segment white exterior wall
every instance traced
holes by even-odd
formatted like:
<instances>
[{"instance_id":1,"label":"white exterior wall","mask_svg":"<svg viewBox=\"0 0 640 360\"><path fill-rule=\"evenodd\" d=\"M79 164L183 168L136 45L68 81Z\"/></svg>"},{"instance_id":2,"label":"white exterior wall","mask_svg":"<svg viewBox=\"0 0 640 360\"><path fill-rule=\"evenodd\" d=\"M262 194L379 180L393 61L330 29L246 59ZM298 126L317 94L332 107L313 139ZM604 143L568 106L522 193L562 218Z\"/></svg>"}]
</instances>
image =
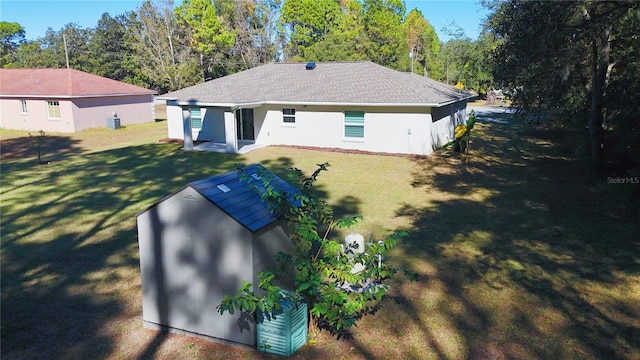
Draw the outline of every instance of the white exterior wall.
<instances>
[{"instance_id":1,"label":"white exterior wall","mask_svg":"<svg viewBox=\"0 0 640 360\"><path fill-rule=\"evenodd\" d=\"M282 122L282 108L288 106L266 106L255 110L256 121L255 125L257 133L256 144L269 145L295 145L368 151L377 152L420 154L431 154L431 133L430 128L431 118L428 112L429 108L409 108L347 107L301 106L296 108L296 124ZM344 110L364 111L365 115L364 135L363 139L344 138Z\"/></svg>"},{"instance_id":2,"label":"white exterior wall","mask_svg":"<svg viewBox=\"0 0 640 360\"><path fill-rule=\"evenodd\" d=\"M201 108L203 119L203 127L199 132L198 137L194 137L194 139L199 140L212 141L220 143L225 143L225 125L224 121L225 111L221 108Z\"/></svg>"},{"instance_id":3,"label":"white exterior wall","mask_svg":"<svg viewBox=\"0 0 640 360\"><path fill-rule=\"evenodd\" d=\"M184 137L182 118L182 110L180 106L167 106L167 116L168 138L171 139L183 139Z\"/></svg>"},{"instance_id":4,"label":"white exterior wall","mask_svg":"<svg viewBox=\"0 0 640 360\"><path fill-rule=\"evenodd\" d=\"M426 112L424 108L421 113L417 112L413 113L369 113L365 113L365 150L369 151L427 155L432 152L431 135L431 115Z\"/></svg>"},{"instance_id":5,"label":"white exterior wall","mask_svg":"<svg viewBox=\"0 0 640 360\"><path fill-rule=\"evenodd\" d=\"M417 107L363 107L266 105L254 109L255 143L259 145L287 145L345 149L375 152L428 155L438 148L453 140L454 127L466 120L466 101L439 108ZM235 137L234 115L230 110L216 109L207 109L206 113L216 110L216 116L204 115L208 121L222 117L226 118L224 128L215 125L208 128L206 137L202 136L196 139L223 142L233 145ZM365 111L364 139L344 138L344 110ZM183 139L182 114L179 106L167 106L168 126L169 139ZM282 108L293 108L297 111L295 124L283 122ZM221 138L217 133L227 130L226 139Z\"/></svg>"},{"instance_id":6,"label":"white exterior wall","mask_svg":"<svg viewBox=\"0 0 640 360\"><path fill-rule=\"evenodd\" d=\"M457 125L465 123L467 118L466 107L467 101L457 103L437 109L433 109L432 141L434 145L434 149L440 148L455 139L455 132L454 130Z\"/></svg>"},{"instance_id":7,"label":"white exterior wall","mask_svg":"<svg viewBox=\"0 0 640 360\"><path fill-rule=\"evenodd\" d=\"M212 141L221 143L225 143L225 110L222 108L212 108L200 107L202 119L203 120L201 129L192 128L192 135L193 140L204 141ZM179 106L167 106L167 117L168 139L183 139L184 132L182 118L182 108Z\"/></svg>"}]
</instances>

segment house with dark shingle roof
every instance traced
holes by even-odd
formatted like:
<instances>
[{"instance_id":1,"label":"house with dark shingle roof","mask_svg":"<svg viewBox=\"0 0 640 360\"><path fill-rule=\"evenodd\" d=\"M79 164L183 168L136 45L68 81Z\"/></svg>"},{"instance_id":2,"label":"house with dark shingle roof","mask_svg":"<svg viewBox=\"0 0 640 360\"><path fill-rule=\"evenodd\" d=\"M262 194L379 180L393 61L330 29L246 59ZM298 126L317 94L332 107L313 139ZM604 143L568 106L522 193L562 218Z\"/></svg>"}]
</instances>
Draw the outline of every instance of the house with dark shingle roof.
<instances>
[{"instance_id":1,"label":"house with dark shingle roof","mask_svg":"<svg viewBox=\"0 0 640 360\"><path fill-rule=\"evenodd\" d=\"M169 138L185 140L185 149L193 149L193 141L205 141L217 144L227 152L239 152L243 146L291 145L403 154L429 154L453 139L455 126L465 121L467 101L474 96L467 92L416 74L400 72L367 61L359 62L293 63L271 63L166 94L158 98L167 103L168 133Z\"/></svg>"},{"instance_id":2,"label":"house with dark shingle roof","mask_svg":"<svg viewBox=\"0 0 640 360\"><path fill-rule=\"evenodd\" d=\"M137 216L137 222L142 289L142 315L145 327L199 335L197 336L218 339L254 346L256 342L256 324L249 314L239 312L220 314L216 308L225 296L237 293L243 281L257 285L260 281L258 274L262 271L274 271L279 268L274 256L281 252L295 255L295 248L289 237L284 220L273 213L261 196L265 189L263 180L267 180L278 192L289 194L293 205L297 190L289 184L260 165L254 164L241 169L192 182L175 193L148 208Z\"/></svg>"},{"instance_id":3,"label":"house with dark shingle roof","mask_svg":"<svg viewBox=\"0 0 640 360\"><path fill-rule=\"evenodd\" d=\"M149 122L153 121L152 116L152 108L154 91L122 82L73 69L0 69L0 127L8 129L71 133L91 128L107 126L109 117L118 117L120 125Z\"/></svg>"}]
</instances>

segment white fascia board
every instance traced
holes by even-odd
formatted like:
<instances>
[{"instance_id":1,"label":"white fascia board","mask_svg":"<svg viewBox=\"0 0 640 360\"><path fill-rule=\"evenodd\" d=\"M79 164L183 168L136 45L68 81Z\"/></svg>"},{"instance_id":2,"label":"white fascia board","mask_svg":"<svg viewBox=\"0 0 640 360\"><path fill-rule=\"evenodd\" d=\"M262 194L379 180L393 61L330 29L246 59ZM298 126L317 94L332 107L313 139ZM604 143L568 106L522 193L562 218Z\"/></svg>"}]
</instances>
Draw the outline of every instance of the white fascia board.
<instances>
[{"instance_id":1,"label":"white fascia board","mask_svg":"<svg viewBox=\"0 0 640 360\"><path fill-rule=\"evenodd\" d=\"M211 103L195 101L179 101L176 99L165 98L160 100L166 100L168 106L189 106L210 107L214 107L231 108L237 105L236 104L230 103Z\"/></svg>"},{"instance_id":2,"label":"white fascia board","mask_svg":"<svg viewBox=\"0 0 640 360\"><path fill-rule=\"evenodd\" d=\"M300 102L278 101L266 101L262 104L271 105L284 105L301 106L305 105L314 106L338 106L361 107L426 107L439 106L435 103L358 103L336 102Z\"/></svg>"},{"instance_id":3,"label":"white fascia board","mask_svg":"<svg viewBox=\"0 0 640 360\"><path fill-rule=\"evenodd\" d=\"M472 98L472 96L462 98L445 102L437 103L353 103L331 102L298 102L276 101L266 101L261 104L276 105L291 105L295 106L308 105L331 106L340 106L363 107L440 107L452 104Z\"/></svg>"},{"instance_id":4,"label":"white fascia board","mask_svg":"<svg viewBox=\"0 0 640 360\"><path fill-rule=\"evenodd\" d=\"M257 108L267 104L269 104L269 102L265 102L267 101L263 102L259 102L243 103L238 103L233 106L234 110L237 109L244 109Z\"/></svg>"},{"instance_id":5,"label":"white fascia board","mask_svg":"<svg viewBox=\"0 0 640 360\"><path fill-rule=\"evenodd\" d=\"M339 106L362 107L440 107L466 100L475 97L475 95L440 103L433 102L427 103L360 103L338 102L307 102L285 101L265 101L242 103L214 103L194 101L179 101L174 98L166 98L158 97L155 99L167 100L167 105L188 106L217 107L222 107L236 109L256 108L264 105L305 106L303 105L316 106Z\"/></svg>"}]
</instances>

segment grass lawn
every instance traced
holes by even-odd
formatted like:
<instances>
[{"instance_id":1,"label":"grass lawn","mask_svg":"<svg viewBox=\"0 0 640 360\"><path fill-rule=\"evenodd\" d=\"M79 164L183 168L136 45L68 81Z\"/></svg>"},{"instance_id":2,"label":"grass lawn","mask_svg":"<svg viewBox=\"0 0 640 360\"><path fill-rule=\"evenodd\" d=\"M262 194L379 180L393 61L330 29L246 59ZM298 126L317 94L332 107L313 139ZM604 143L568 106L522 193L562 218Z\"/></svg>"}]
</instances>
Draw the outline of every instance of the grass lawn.
<instances>
[{"instance_id":1,"label":"grass lawn","mask_svg":"<svg viewBox=\"0 0 640 360\"><path fill-rule=\"evenodd\" d=\"M457 154L442 152L427 158L363 155L274 147L265 148L241 155L181 151L178 144L157 142L166 136L166 122L132 126L117 130L92 130L72 135L48 134L42 154L49 164L41 166L25 132L0 130L2 152L0 195L1 227L1 354L3 359L247 359L270 358L252 350L221 345L184 336L162 334L142 328L140 281L135 215L191 181L232 170L236 164L260 163L282 175L289 164L311 173L317 163L330 162L330 171L321 175L318 189L341 214L361 213L365 220L352 230L377 237L399 230L410 230L410 236L400 243L388 261L406 266L421 274L417 283L398 278L380 311L361 321L346 340L336 340L320 332L292 358L321 359L640 359L640 216L627 201L615 201L611 194L638 194L637 184L606 184L606 179L592 179L580 154L567 145L571 139L568 132L532 129L513 123L480 122L476 126L468 163L463 163Z\"/></svg>"}]
</instances>

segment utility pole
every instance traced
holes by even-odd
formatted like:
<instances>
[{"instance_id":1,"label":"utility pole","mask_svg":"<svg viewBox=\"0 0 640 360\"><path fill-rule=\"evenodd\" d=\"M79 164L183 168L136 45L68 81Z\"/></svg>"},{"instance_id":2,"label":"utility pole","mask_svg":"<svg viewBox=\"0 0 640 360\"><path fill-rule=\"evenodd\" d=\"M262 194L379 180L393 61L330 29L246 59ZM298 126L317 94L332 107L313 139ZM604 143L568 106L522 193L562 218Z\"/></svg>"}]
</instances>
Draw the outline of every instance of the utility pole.
<instances>
[{"instance_id":1,"label":"utility pole","mask_svg":"<svg viewBox=\"0 0 640 360\"><path fill-rule=\"evenodd\" d=\"M69 63L68 49L67 48L66 36L63 32L63 40L65 52L66 62L66 66L68 70L70 68Z\"/></svg>"},{"instance_id":2,"label":"utility pole","mask_svg":"<svg viewBox=\"0 0 640 360\"><path fill-rule=\"evenodd\" d=\"M449 53L447 52L445 57L446 71L446 80L447 86L449 83Z\"/></svg>"},{"instance_id":3,"label":"utility pole","mask_svg":"<svg viewBox=\"0 0 640 360\"><path fill-rule=\"evenodd\" d=\"M414 48L412 47L410 52L409 55L409 56L411 60L411 73L415 72L414 71L413 65L414 49Z\"/></svg>"}]
</instances>

